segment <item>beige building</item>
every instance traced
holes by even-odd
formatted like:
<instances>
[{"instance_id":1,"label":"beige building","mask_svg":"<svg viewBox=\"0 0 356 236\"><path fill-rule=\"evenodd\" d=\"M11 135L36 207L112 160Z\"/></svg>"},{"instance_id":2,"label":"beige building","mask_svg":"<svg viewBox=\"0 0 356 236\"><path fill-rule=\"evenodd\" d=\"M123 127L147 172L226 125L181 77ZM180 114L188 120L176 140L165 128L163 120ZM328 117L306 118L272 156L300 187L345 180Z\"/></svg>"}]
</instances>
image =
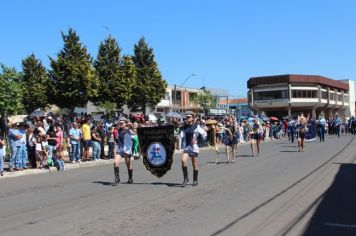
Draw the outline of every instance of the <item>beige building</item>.
<instances>
[{"instance_id":1,"label":"beige building","mask_svg":"<svg viewBox=\"0 0 356 236\"><path fill-rule=\"evenodd\" d=\"M302 112L316 118L322 111L327 118L333 118L337 112L343 118L347 118L355 114L355 100L354 81L350 80L335 80L320 76L300 75L277 75L275 76L253 77L249 79L247 83L248 89L248 103L252 110L260 113L264 111L266 115L282 117L291 115L297 113Z\"/></svg>"}]
</instances>

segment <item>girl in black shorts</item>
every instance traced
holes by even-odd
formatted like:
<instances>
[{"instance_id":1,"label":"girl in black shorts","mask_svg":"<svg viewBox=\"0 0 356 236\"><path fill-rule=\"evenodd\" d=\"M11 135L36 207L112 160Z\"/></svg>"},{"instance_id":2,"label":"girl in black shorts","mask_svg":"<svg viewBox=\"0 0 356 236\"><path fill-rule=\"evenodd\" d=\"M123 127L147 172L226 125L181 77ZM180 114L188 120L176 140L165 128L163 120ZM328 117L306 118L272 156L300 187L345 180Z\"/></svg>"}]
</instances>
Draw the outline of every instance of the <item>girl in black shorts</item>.
<instances>
[{"instance_id":1,"label":"girl in black shorts","mask_svg":"<svg viewBox=\"0 0 356 236\"><path fill-rule=\"evenodd\" d=\"M305 134L307 126L307 120L302 114L298 119L297 129L298 145L298 152L303 152L304 150Z\"/></svg>"},{"instance_id":2,"label":"girl in black shorts","mask_svg":"<svg viewBox=\"0 0 356 236\"><path fill-rule=\"evenodd\" d=\"M255 153L254 152L254 144L256 144L257 151L257 155L259 155L260 149L260 142L261 130L262 130L257 118L256 117L253 121L252 129L250 133L250 137L251 141L250 140L252 156L253 157Z\"/></svg>"},{"instance_id":3,"label":"girl in black shorts","mask_svg":"<svg viewBox=\"0 0 356 236\"><path fill-rule=\"evenodd\" d=\"M228 147L231 147L232 150L231 151L232 153L231 162L234 163L236 159L236 146L238 142L238 129L236 124L234 118L230 116L228 120L229 121L227 125L226 125L224 129L225 129L224 141L226 154L227 159L227 163L229 163L230 159L229 158L229 152Z\"/></svg>"}]
</instances>

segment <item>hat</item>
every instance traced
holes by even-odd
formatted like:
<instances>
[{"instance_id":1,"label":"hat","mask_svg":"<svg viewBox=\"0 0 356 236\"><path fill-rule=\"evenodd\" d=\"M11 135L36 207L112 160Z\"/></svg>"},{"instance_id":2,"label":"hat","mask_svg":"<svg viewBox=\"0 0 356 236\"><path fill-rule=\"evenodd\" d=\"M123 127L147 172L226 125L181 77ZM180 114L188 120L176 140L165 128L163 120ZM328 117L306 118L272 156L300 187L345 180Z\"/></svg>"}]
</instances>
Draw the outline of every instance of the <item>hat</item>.
<instances>
[{"instance_id":1,"label":"hat","mask_svg":"<svg viewBox=\"0 0 356 236\"><path fill-rule=\"evenodd\" d=\"M14 123L10 123L10 127L17 127L18 125L18 123L16 122L12 122Z\"/></svg>"},{"instance_id":2,"label":"hat","mask_svg":"<svg viewBox=\"0 0 356 236\"><path fill-rule=\"evenodd\" d=\"M192 117L196 115L191 111L187 111L186 113L186 117L191 116L192 116Z\"/></svg>"}]
</instances>

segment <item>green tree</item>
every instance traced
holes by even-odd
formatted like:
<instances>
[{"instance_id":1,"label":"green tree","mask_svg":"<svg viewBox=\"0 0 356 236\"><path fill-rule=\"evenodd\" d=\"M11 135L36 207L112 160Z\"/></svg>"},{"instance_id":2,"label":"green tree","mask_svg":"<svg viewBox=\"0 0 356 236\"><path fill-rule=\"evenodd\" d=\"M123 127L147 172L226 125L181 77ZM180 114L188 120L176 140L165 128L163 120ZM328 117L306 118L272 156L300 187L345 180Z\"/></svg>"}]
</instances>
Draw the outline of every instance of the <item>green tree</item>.
<instances>
[{"instance_id":1,"label":"green tree","mask_svg":"<svg viewBox=\"0 0 356 236\"><path fill-rule=\"evenodd\" d=\"M48 104L49 84L49 80L46 69L42 64L40 60L36 58L34 54L33 54L22 60L23 76L23 86L24 90L23 97L23 103L25 110L29 113L38 108L44 109Z\"/></svg>"},{"instance_id":2,"label":"green tree","mask_svg":"<svg viewBox=\"0 0 356 236\"><path fill-rule=\"evenodd\" d=\"M203 110L205 115L207 115L209 109L215 108L217 104L217 100L215 96L212 95L210 91L206 90L203 90L203 92L198 94L198 95L193 98L193 102L199 105Z\"/></svg>"},{"instance_id":3,"label":"green tree","mask_svg":"<svg viewBox=\"0 0 356 236\"><path fill-rule=\"evenodd\" d=\"M0 75L0 113L2 117L11 115L15 115L21 113L23 108L22 104L23 90L22 77L21 73L17 72L15 68L11 68L7 67L3 64L0 63L0 70L1 68Z\"/></svg>"},{"instance_id":4,"label":"green tree","mask_svg":"<svg viewBox=\"0 0 356 236\"><path fill-rule=\"evenodd\" d=\"M64 43L64 47L57 55L57 59L50 58L50 63L51 67L50 74L50 78L53 84L51 94L53 95L51 101L62 108L69 108L72 112L76 106L84 106L90 100L94 100L98 97L99 82L92 64L93 61L85 46L83 46L76 32L70 28L67 35L62 32L62 36Z\"/></svg>"},{"instance_id":5,"label":"green tree","mask_svg":"<svg viewBox=\"0 0 356 236\"><path fill-rule=\"evenodd\" d=\"M137 71L137 82L134 86L133 94L128 104L130 108L134 109L140 107L145 114L146 112L146 107L152 108L157 105L164 96L166 91L167 84L165 80L163 79L156 62L154 58L153 49L149 47L144 38L141 38L138 43L134 45L134 55L132 58Z\"/></svg>"},{"instance_id":6,"label":"green tree","mask_svg":"<svg viewBox=\"0 0 356 236\"><path fill-rule=\"evenodd\" d=\"M99 95L95 102L100 103L104 103L108 102L117 104L117 108L121 108L129 99L132 93L133 82L135 74L127 63L128 63L127 59L121 58L120 53L121 51L116 40L110 36L106 39L100 43L97 58L94 63L94 68L95 66L97 76L100 82L100 88ZM135 70L134 66L130 66L134 68Z\"/></svg>"}]
</instances>

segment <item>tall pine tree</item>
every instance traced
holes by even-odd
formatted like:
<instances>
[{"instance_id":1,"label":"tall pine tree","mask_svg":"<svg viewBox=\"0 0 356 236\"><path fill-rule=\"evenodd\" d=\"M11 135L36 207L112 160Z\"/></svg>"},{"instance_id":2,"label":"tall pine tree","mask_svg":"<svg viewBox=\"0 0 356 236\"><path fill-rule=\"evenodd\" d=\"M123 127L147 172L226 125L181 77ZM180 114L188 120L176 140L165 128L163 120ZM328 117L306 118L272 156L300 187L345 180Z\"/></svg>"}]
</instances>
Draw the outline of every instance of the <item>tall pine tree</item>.
<instances>
[{"instance_id":1,"label":"tall pine tree","mask_svg":"<svg viewBox=\"0 0 356 236\"><path fill-rule=\"evenodd\" d=\"M164 96L166 91L167 83L162 77L154 58L153 49L149 47L144 38L141 38L138 43L134 45L134 55L132 58L136 68L137 72L137 82L134 87L133 95L128 104L130 108L134 108L141 107L142 111L146 114L146 107L154 108L160 101Z\"/></svg>"},{"instance_id":2,"label":"tall pine tree","mask_svg":"<svg viewBox=\"0 0 356 236\"><path fill-rule=\"evenodd\" d=\"M92 59L86 48L80 41L79 37L74 30L70 28L67 35L62 32L62 36L64 43L64 47L57 55L57 59L50 58L50 62L52 70L50 70L50 78L53 84L52 96L52 101L61 108L68 108L73 111L76 106L84 106L90 100L95 100L98 95L99 81L95 73L95 71L92 65Z\"/></svg>"},{"instance_id":3,"label":"tall pine tree","mask_svg":"<svg viewBox=\"0 0 356 236\"><path fill-rule=\"evenodd\" d=\"M11 115L15 115L21 113L23 108L22 103L23 90L22 75L13 68L8 67L0 63L0 70L1 68L0 75L0 115L3 117Z\"/></svg>"},{"instance_id":4,"label":"tall pine tree","mask_svg":"<svg viewBox=\"0 0 356 236\"><path fill-rule=\"evenodd\" d=\"M121 50L117 42L113 37L110 36L106 39L100 43L97 58L94 63L95 69L100 82L100 86L99 95L96 102L103 104L107 102L116 103L117 108L121 108L129 99L131 95L132 91L131 92L134 78L130 74L125 73L125 60L122 60L120 54Z\"/></svg>"},{"instance_id":5,"label":"tall pine tree","mask_svg":"<svg viewBox=\"0 0 356 236\"><path fill-rule=\"evenodd\" d=\"M33 54L22 60L23 76L23 86L24 90L23 99L23 103L25 110L29 113L38 108L44 109L48 104L49 84L49 80L46 69L42 64L40 60L36 58L34 54Z\"/></svg>"}]
</instances>

